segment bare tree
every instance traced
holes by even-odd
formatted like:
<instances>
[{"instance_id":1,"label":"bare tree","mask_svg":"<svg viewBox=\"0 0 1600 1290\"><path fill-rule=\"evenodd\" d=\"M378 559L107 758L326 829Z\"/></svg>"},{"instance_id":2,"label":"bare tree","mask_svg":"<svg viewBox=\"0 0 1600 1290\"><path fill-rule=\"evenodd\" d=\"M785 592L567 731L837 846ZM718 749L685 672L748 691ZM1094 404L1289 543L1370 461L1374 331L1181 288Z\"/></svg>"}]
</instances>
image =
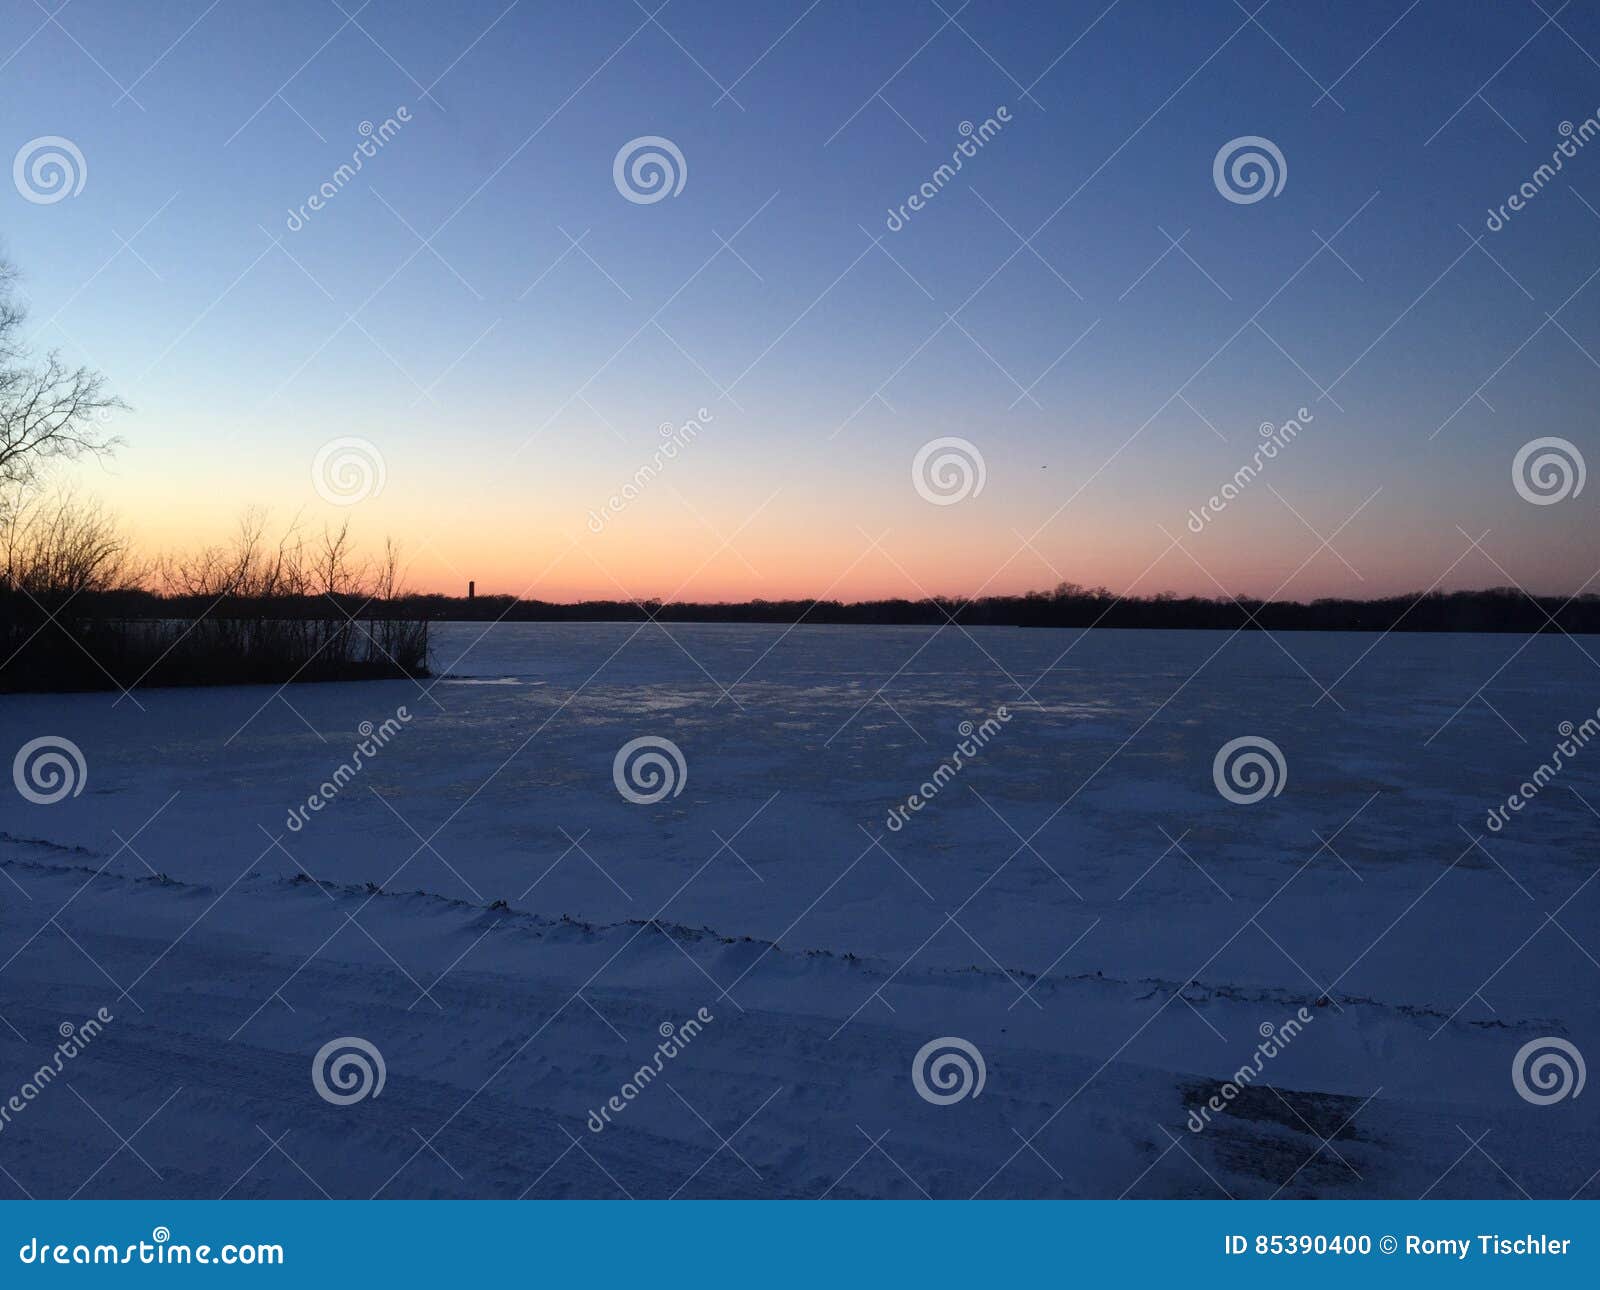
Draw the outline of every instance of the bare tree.
<instances>
[{"instance_id":1,"label":"bare tree","mask_svg":"<svg viewBox=\"0 0 1600 1290\"><path fill-rule=\"evenodd\" d=\"M16 269L0 259L0 486L32 484L42 466L52 461L106 453L118 444L106 430L108 415L127 406L107 392L104 377L89 367L69 367L54 350L40 357L30 351L23 333L27 309L15 298Z\"/></svg>"},{"instance_id":2,"label":"bare tree","mask_svg":"<svg viewBox=\"0 0 1600 1290\"><path fill-rule=\"evenodd\" d=\"M99 502L80 500L68 490L53 494L19 498L9 507L0 506L0 584L24 591L36 602L59 603L85 591L105 591L138 586L143 575L130 558L129 543Z\"/></svg>"}]
</instances>

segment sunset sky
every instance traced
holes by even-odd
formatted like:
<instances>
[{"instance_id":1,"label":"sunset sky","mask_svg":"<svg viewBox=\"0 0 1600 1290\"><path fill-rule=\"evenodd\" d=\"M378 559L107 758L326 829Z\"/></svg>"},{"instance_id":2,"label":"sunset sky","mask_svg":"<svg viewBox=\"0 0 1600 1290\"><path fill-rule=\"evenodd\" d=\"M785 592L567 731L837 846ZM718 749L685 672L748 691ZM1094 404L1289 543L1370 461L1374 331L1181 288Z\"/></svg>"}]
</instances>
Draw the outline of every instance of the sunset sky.
<instances>
[{"instance_id":1,"label":"sunset sky","mask_svg":"<svg viewBox=\"0 0 1600 1290\"><path fill-rule=\"evenodd\" d=\"M1017 592L1069 580L1137 593L1360 595L1518 583L1539 593L1576 593L1600 567L1599 481L1557 505L1529 505L1512 485L1512 458L1530 438L1562 436L1600 467L1600 140L1588 145L1495 233L1484 222L1600 103L1600 16L1594 9L1381 0L1266 4L1257 23L1236 3L749 3L583 4L183 0L157 6L76 0L54 20L31 0L0 0L0 116L6 157L49 135L71 140L85 161L82 192L44 203L4 186L3 253L22 270L36 344L100 368L132 409L114 422L123 450L67 477L114 508L145 552L221 540L246 506L315 528L347 519L367 547L398 538L418 589L578 597L778 598ZM1217 151L1239 135L1270 138L1287 162L1282 193L1250 204L1224 200L1212 177ZM344 436L371 441L383 458L383 490L353 506L330 505L312 485L318 449ZM655 202L627 201L612 178L618 149L642 135L670 138L685 160L683 191ZM953 505L930 505L912 485L917 450L946 435L978 446L983 491ZM1311 412L1298 438L1196 536L1185 522L1256 450L1261 422L1278 423ZM596 535L589 522L681 422L708 411L700 434ZM898 232L885 222L977 126L1005 107L1009 119ZM321 210L291 219L377 124L410 116Z\"/></svg>"}]
</instances>

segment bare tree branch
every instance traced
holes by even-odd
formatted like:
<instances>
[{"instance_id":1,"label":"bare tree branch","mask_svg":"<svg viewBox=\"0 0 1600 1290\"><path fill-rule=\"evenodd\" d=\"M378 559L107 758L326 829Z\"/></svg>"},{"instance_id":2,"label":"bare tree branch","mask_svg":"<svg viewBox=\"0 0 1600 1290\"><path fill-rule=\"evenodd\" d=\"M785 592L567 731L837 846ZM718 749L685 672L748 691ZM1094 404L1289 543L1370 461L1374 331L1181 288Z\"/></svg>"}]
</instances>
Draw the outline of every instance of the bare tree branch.
<instances>
[{"instance_id":1,"label":"bare tree branch","mask_svg":"<svg viewBox=\"0 0 1600 1290\"><path fill-rule=\"evenodd\" d=\"M111 415L127 406L108 392L103 375L86 367L69 368L54 350L40 358L29 351L22 333L27 311L11 294L17 277L14 267L0 259L0 486L32 484L48 462L109 453L119 441L106 430Z\"/></svg>"}]
</instances>

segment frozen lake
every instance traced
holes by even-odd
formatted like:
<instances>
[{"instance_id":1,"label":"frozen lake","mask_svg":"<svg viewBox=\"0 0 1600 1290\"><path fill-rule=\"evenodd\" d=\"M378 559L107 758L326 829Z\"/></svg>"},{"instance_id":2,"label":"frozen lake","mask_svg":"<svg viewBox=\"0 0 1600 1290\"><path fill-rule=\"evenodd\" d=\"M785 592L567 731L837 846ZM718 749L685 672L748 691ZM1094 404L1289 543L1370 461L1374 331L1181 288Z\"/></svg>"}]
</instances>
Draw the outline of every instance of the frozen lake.
<instances>
[{"instance_id":1,"label":"frozen lake","mask_svg":"<svg viewBox=\"0 0 1600 1290\"><path fill-rule=\"evenodd\" d=\"M0 1129L0 1194L128 1196L1417 1196L1597 1196L1600 1132L1595 1094L1536 1105L1517 1094L1512 1060L1527 1041L1551 1036L1600 1057L1600 745L1585 749L1497 832L1485 821L1600 704L1600 639L1559 637L626 625L447 625L435 630L436 681L0 698L6 755L42 735L75 743L88 770L80 794L38 805L6 786L0 838L0 1050L7 1096L57 1052L61 1028L107 1010L114 1018ZM982 1093L943 1106L918 1095L912 1059L938 1037L963 1038L984 1060ZM312 1056L347 1035L383 1054L382 1093L345 1106L318 1096ZM630 802L613 779L617 751L641 737L672 742L685 769L660 802ZM1218 790L1213 758L1241 737L1281 750L1279 792L1237 803ZM1191 1117L1239 1067L1260 1063L1255 1081L1196 1131ZM710 1015L677 1055L658 1060L663 1029ZM597 1133L590 1116L630 1082L635 1092ZM1263 1035L1301 1014L1288 1039L1262 1059ZM366 723L374 729L360 769L345 775Z\"/></svg>"}]
</instances>

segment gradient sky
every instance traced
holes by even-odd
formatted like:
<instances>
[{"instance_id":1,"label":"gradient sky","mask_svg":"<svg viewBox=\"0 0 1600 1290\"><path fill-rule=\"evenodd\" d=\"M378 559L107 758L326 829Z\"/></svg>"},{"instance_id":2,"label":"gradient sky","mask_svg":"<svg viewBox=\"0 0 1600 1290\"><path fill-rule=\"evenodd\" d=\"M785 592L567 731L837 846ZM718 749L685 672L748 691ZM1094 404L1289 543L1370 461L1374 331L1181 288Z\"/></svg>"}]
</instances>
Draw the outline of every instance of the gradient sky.
<instances>
[{"instance_id":1,"label":"gradient sky","mask_svg":"<svg viewBox=\"0 0 1600 1290\"><path fill-rule=\"evenodd\" d=\"M116 459L69 472L82 490L106 499L145 550L185 548L224 537L246 505L315 527L349 518L364 545L400 539L415 587L539 596L840 597L1022 591L1067 579L1116 589L1309 597L1518 583L1539 593L1577 592L1600 567L1599 482L1557 505L1531 506L1512 488L1511 459L1531 437L1564 436L1598 468L1600 141L1591 145L1498 233L1484 221L1600 103L1598 6L1393 0L1277 1L1252 18L1236 3L708 2L582 4L185 0L149 4L0 0L0 117L6 158L40 135L71 138L87 161L82 193L49 205L3 194L3 252L23 270L37 342L102 369L129 404ZM988 474L981 495L932 506L912 488L911 460L926 440L953 434L979 446ZM1218 148L1242 134L1270 137L1288 161L1282 194L1250 205L1224 201L1211 177ZM617 149L642 134L670 137L687 159L683 192L650 205L624 201L611 178ZM376 443L387 468L382 494L342 509L311 486L317 449L342 435ZM1184 522L1251 455L1262 424L1303 407L1315 420L1199 537ZM657 448L658 425L712 414L700 437L597 536L585 521ZM1012 119L901 232L884 221L953 151L962 121L981 122L1006 105ZM378 123L405 105L413 120L298 232L285 222Z\"/></svg>"}]
</instances>

